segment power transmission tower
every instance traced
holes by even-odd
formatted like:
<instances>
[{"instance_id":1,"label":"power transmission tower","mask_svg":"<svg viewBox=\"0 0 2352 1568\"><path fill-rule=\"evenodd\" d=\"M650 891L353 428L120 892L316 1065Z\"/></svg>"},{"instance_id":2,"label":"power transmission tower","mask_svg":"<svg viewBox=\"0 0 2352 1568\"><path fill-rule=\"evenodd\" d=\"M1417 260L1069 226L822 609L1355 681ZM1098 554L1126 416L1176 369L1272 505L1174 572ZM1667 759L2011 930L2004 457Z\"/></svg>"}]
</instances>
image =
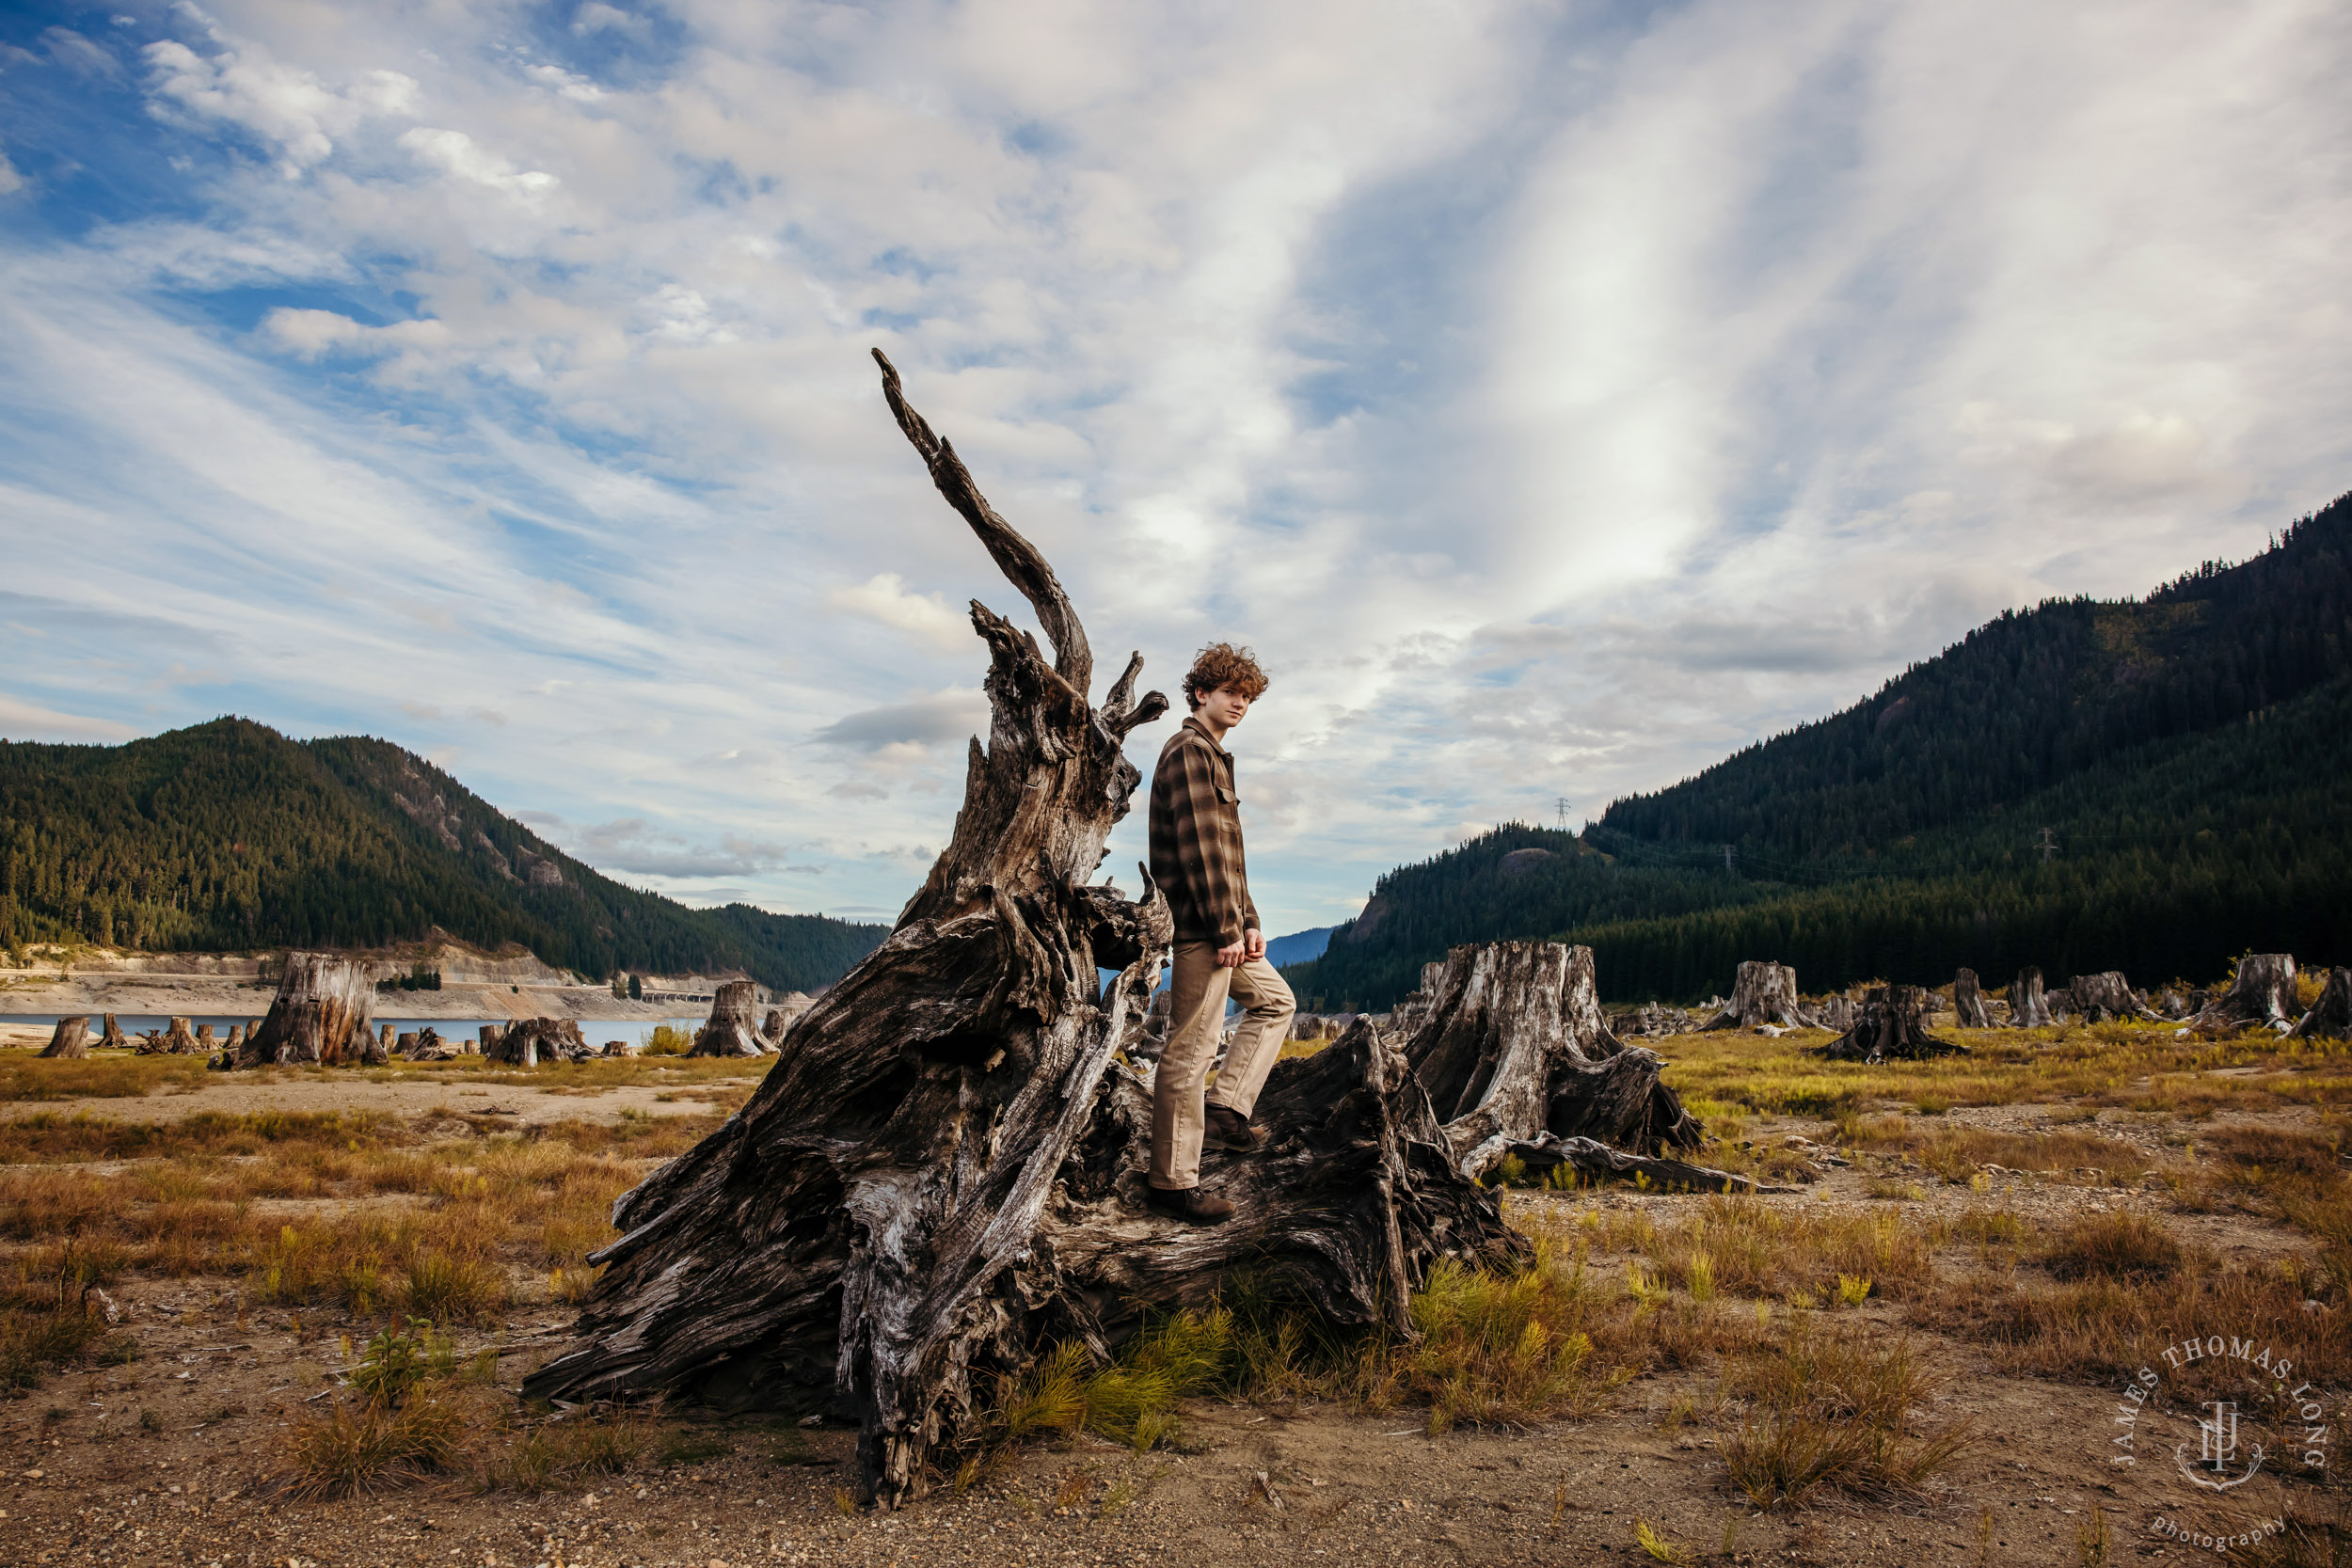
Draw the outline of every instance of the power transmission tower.
<instances>
[{"instance_id":1,"label":"power transmission tower","mask_svg":"<svg viewBox=\"0 0 2352 1568\"><path fill-rule=\"evenodd\" d=\"M2057 852L2058 847L2054 841L2052 829L2044 825L2041 831L2042 837L2035 847L2040 851L2042 860L2046 863L2052 859Z\"/></svg>"},{"instance_id":2,"label":"power transmission tower","mask_svg":"<svg viewBox=\"0 0 2352 1568\"><path fill-rule=\"evenodd\" d=\"M1567 830L1568 801L1566 797L1558 797L1556 802L1559 830L1565 833Z\"/></svg>"}]
</instances>

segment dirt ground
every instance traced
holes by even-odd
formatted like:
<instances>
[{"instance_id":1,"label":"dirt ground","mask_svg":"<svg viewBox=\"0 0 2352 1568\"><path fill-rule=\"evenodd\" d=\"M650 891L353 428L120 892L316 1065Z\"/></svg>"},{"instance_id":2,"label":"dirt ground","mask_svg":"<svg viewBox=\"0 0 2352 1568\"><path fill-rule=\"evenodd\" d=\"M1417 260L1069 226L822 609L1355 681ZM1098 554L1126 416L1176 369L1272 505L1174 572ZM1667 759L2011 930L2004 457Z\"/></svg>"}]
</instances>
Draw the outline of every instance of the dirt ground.
<instances>
[{"instance_id":1,"label":"dirt ground","mask_svg":"<svg viewBox=\"0 0 2352 1568\"><path fill-rule=\"evenodd\" d=\"M1828 1498L1759 1513L1725 1476L1719 1372L1699 1366L1641 1377L1590 1418L1428 1437L1422 1410L1365 1414L1336 1403L1188 1403L1182 1450L1140 1454L1088 1436L1022 1449L961 1497L946 1488L893 1514L853 1506L853 1432L671 1412L660 1441L624 1473L533 1495L433 1477L338 1503L300 1502L287 1493L289 1434L331 1402L363 1325L317 1311L254 1305L245 1277L123 1278L105 1296L137 1358L57 1370L0 1406L0 1561L29 1563L645 1565L705 1568L757 1563L1291 1564L1297 1562L1654 1562L2034 1565L2214 1559L2215 1550L2178 1538L2254 1529L2293 1503L2310 1514L2321 1490L2282 1465L2226 1493L2198 1487L2170 1461L2195 1425L2142 1433L2137 1465L2113 1464L2118 1388L2018 1375L1982 1344L1924 1332L1879 1298L1844 1313L1850 1326L1915 1345L1944 1375L1932 1417L1972 1418L1972 1444L1917 1494L1883 1502ZM2257 1260L2292 1256L2308 1243L2257 1213L2181 1211L2163 1188L2167 1165L2190 1159L2169 1117L2105 1109L2087 1129L2081 1109L2063 1103L1954 1107L1937 1124L2029 1134L2062 1125L2142 1148L2158 1168L2130 1188L2008 1171L1941 1181L1907 1154L1851 1151L1779 1204L1897 1216L1909 1227L1992 1203L2049 1229L2084 1212L2144 1209L2216 1254ZM537 1124L703 1111L646 1085L552 1095L513 1086L310 1079L116 1100L48 1102L5 1109L158 1121L197 1109L370 1109L435 1126L435 1108L468 1094ZM564 1340L570 1309L525 1292L503 1323L456 1332L458 1354L495 1350L501 1398ZM1646 1214L1662 1223L1709 1199L1626 1190L1516 1193L1509 1202L1533 1223ZM1836 1124L1804 1117L1755 1117L1741 1133L1755 1144L1836 1143ZM2314 1113L2293 1105L2205 1118L2200 1138L2236 1125L2309 1127Z\"/></svg>"}]
</instances>

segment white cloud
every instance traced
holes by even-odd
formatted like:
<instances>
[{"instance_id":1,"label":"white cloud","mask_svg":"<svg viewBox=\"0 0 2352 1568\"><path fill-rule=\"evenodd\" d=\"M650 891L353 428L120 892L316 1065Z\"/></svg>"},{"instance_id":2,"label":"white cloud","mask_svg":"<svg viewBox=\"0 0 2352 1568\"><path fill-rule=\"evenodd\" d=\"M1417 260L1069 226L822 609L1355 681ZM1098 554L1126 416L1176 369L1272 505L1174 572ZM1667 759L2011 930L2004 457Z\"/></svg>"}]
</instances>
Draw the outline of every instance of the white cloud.
<instances>
[{"instance_id":1,"label":"white cloud","mask_svg":"<svg viewBox=\"0 0 2352 1568\"><path fill-rule=\"evenodd\" d=\"M25 182L23 177L7 155L5 150L0 150L0 197L13 194L23 188Z\"/></svg>"},{"instance_id":2,"label":"white cloud","mask_svg":"<svg viewBox=\"0 0 2352 1568\"><path fill-rule=\"evenodd\" d=\"M103 718L60 712L0 692L0 738L22 740L50 740L114 743L128 739L140 733L134 726Z\"/></svg>"},{"instance_id":3,"label":"white cloud","mask_svg":"<svg viewBox=\"0 0 2352 1568\"><path fill-rule=\"evenodd\" d=\"M885 571L860 584L834 588L827 593L825 602L830 608L854 613L918 638L946 650L961 650L978 645L969 620L948 609L940 594L919 594L908 591L901 574Z\"/></svg>"},{"instance_id":4,"label":"white cloud","mask_svg":"<svg viewBox=\"0 0 2352 1568\"><path fill-rule=\"evenodd\" d=\"M587 5L542 21L513 4L407 12L231 0L173 39L120 28L197 202L22 245L0 235L0 404L27 436L0 457L0 498L28 537L8 575L62 618L108 618L103 664L29 641L42 702L148 729L225 706L455 749L469 784L575 822L644 822L650 859L782 844L837 897L895 909L952 814L963 737L986 723L964 600L1026 616L883 415L866 348L885 346L923 408L1071 586L1104 667L1139 646L1163 689L1213 636L1254 642L1276 682L1237 738L1261 899L1279 926L1327 924L1387 868L1478 824L1663 784L1757 736L1851 699L1988 614L2055 593L2123 593L2234 552L2352 481L2352 314L2337 279L2352 224L2343 19L2304 0L2077 8L1699 4L1610 14L1512 3L1181 7ZM252 332L192 323L188 300L281 290ZM226 685L134 698L183 657ZM268 149L263 169L221 150L222 127ZM1114 868L1141 853L1140 813L1114 842ZM724 873L788 898L773 869Z\"/></svg>"}]
</instances>

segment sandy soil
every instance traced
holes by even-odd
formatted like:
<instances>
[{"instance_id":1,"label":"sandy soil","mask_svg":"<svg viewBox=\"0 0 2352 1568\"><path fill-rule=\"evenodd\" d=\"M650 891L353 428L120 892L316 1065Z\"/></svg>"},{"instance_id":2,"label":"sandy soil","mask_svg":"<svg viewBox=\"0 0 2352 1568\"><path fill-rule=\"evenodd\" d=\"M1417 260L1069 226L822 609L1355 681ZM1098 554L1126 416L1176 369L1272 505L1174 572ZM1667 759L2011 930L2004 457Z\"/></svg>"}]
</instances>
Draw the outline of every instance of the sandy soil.
<instances>
[{"instance_id":1,"label":"sandy soil","mask_svg":"<svg viewBox=\"0 0 2352 1568\"><path fill-rule=\"evenodd\" d=\"M1189 1405L1185 1451L1138 1455L1089 1438L1025 1449L966 1496L936 1495L892 1515L846 1511L855 1434L747 1419L697 1424L701 1453L655 1456L588 1492L478 1494L437 1481L331 1505L289 1501L282 1449L294 1422L331 1398L343 1325L260 1307L240 1318L238 1280L129 1281L113 1299L143 1355L134 1364L51 1374L44 1387L0 1406L0 1560L27 1563L644 1565L740 1568L744 1563L969 1564L1648 1563L1632 1532L1644 1520L1700 1563L2051 1565L2082 1562L2076 1537L2100 1509L2113 1532L2107 1561L2212 1560L2163 1532L2167 1520L2211 1533L2270 1516L2312 1487L2265 1475L2217 1502L2164 1463L2111 1465L2113 1391L2009 1375L1994 1358L1962 1341L1913 1336L1950 1378L1936 1415L1973 1417L1979 1442L1920 1497L1880 1505L1836 1500L1765 1517L1729 1485L1710 1425L1670 1420L1677 1401L1712 1398L1712 1371L1653 1376L1631 1386L1611 1414L1522 1431L1424 1435L1420 1411L1370 1416L1329 1405ZM422 1117L437 1104L490 1101L531 1120L696 1109L650 1087L560 1096L501 1085L303 1080L86 1104L91 1114L159 1117L199 1109L364 1107ZM2156 1194L2008 1176L1982 1194L1921 1178L1919 1201L1870 1198L1867 1185L1909 1175L1900 1157L1872 1157L1779 1201L1922 1216L1989 1199L2046 1226L2086 1208L2160 1204ZM506 1388L562 1342L568 1313L524 1305L496 1336L459 1335L461 1353L495 1343ZM2168 1222L2215 1247L2266 1255L2296 1244L2281 1227L2242 1216L2168 1215ZM1669 1214L1701 1198L1617 1192L1516 1195L1513 1203L1567 1217L1585 1205ZM2058 1108L2015 1106L1951 1115L2010 1131L2037 1131ZM2162 1149L2161 1118L2120 1119L2098 1130ZM1873 1301L1850 1318L1903 1336L1899 1310ZM1756 1136L1829 1135L1823 1123L1764 1120Z\"/></svg>"}]
</instances>

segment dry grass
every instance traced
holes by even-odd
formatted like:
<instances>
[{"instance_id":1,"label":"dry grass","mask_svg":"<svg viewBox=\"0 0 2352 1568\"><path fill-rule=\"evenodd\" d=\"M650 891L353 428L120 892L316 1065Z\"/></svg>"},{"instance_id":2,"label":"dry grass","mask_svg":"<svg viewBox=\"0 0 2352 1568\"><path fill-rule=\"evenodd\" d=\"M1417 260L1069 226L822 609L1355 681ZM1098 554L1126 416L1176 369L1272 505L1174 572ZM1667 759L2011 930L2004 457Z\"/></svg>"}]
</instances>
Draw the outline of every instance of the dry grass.
<instances>
[{"instance_id":1,"label":"dry grass","mask_svg":"<svg viewBox=\"0 0 2352 1568\"><path fill-rule=\"evenodd\" d=\"M1934 1249L1948 1238L1945 1227L1914 1223L1899 1212L1823 1212L1784 1200L1744 1196L1711 1196L1661 1223L1646 1212L1589 1213L1588 1227L1604 1251L1636 1254L1669 1287L1699 1294L1693 1284L1703 1281L1705 1292L1776 1300L1834 1300L1841 1277L1868 1280L1879 1295L1904 1300L1931 1287L1935 1279Z\"/></svg>"},{"instance_id":2,"label":"dry grass","mask_svg":"<svg viewBox=\"0 0 2352 1568\"><path fill-rule=\"evenodd\" d=\"M1950 1465L1972 1441L1967 1420L1936 1420L1925 1413L1939 1382L1909 1344L1874 1345L1856 1331L1822 1332L1803 1313L1790 1319L1782 1340L1771 1349L1738 1360L1725 1370L1725 1409L1739 1411L1737 1426L1727 1424L1719 1441L1732 1481L1760 1510L1804 1502L1825 1489L1878 1499L1915 1493L1930 1477Z\"/></svg>"},{"instance_id":3,"label":"dry grass","mask_svg":"<svg viewBox=\"0 0 2352 1568\"><path fill-rule=\"evenodd\" d=\"M2068 1128L2035 1133L2013 1133L1939 1120L1931 1125L1904 1116L1847 1116L1837 1119L1838 1143L1847 1148L1908 1154L1947 1182L1963 1182L1987 1164L2055 1175L2059 1179L2100 1185L2137 1182L2153 1166L2146 1154L2130 1143Z\"/></svg>"}]
</instances>

